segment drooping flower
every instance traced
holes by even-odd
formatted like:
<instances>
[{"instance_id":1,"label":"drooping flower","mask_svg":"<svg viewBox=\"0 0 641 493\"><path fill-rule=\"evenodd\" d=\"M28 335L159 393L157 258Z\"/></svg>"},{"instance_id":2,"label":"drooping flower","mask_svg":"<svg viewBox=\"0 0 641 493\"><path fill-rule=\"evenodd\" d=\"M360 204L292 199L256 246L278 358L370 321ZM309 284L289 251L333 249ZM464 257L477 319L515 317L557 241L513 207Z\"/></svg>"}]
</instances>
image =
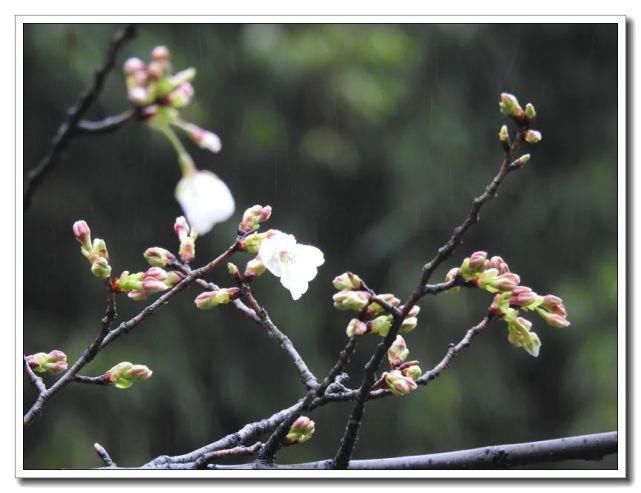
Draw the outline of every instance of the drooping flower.
<instances>
[{"instance_id":1,"label":"drooping flower","mask_svg":"<svg viewBox=\"0 0 641 493\"><path fill-rule=\"evenodd\" d=\"M226 221L234 213L235 207L234 200L226 184L213 173L206 170L203 170L185 174L176 187L176 197L186 215L193 232L201 236L210 231L215 224Z\"/></svg>"},{"instance_id":2,"label":"drooping flower","mask_svg":"<svg viewBox=\"0 0 641 493\"><path fill-rule=\"evenodd\" d=\"M309 282L317 276L317 268L324 263L324 257L322 251L316 247L309 245L299 244L294 236L278 231L262 240L259 248L257 257L273 275L280 278L281 284L290 291L293 299L297 300L307 291Z\"/></svg>"}]
</instances>

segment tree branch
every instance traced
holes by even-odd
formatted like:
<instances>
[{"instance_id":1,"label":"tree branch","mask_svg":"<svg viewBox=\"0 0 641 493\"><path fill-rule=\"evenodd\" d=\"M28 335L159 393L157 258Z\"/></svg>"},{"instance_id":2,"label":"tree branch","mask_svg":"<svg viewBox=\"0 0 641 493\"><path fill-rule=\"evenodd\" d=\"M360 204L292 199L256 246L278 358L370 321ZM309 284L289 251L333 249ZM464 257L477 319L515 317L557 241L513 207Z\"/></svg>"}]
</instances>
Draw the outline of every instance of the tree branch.
<instances>
[{"instance_id":1,"label":"tree branch","mask_svg":"<svg viewBox=\"0 0 641 493\"><path fill-rule=\"evenodd\" d=\"M348 469L353 470L423 470L502 469L520 466L570 460L601 460L605 457L618 452L618 432L606 432L602 433L532 442L504 445L497 445L465 450L423 455L350 461ZM275 469L330 469L332 460L286 465L271 465ZM253 469L254 463L230 466L210 465L209 469Z\"/></svg>"},{"instance_id":2,"label":"tree branch","mask_svg":"<svg viewBox=\"0 0 641 493\"><path fill-rule=\"evenodd\" d=\"M39 393L40 394L46 391L46 387L41 377L37 376L33 370L32 370L27 361L27 357L25 355L23 358L23 367L24 371L28 378L31 384L35 386Z\"/></svg>"},{"instance_id":3,"label":"tree branch","mask_svg":"<svg viewBox=\"0 0 641 493\"><path fill-rule=\"evenodd\" d=\"M111 322L115 319L116 315L115 294L108 279L105 283L107 292L107 304L105 316L103 317L101 329L98 335L91 345L84 351L78 359L51 387L40 392L36 401L25 415L23 419L24 426L28 425L41 413L43 408L51 397L76 378L78 372L91 361L92 361L101 348L104 341L109 333Z\"/></svg>"},{"instance_id":4,"label":"tree branch","mask_svg":"<svg viewBox=\"0 0 641 493\"><path fill-rule=\"evenodd\" d=\"M513 153L520 147L526 129L521 128L513 144L505 150L503 161L497 174L489 184L483 194L473 200L472 208L461 225L455 228L451 237L438 251L435 257L423 266L422 273L418 284L414 291L404 304L400 314L394 313L394 319L387 336L378 346L375 352L365 366L365 373L356 401L349 418L338 450L332 462L332 468L343 469L347 467L357 442L365 407L369 393L376 379L376 373L387 351L394 341L399 330L403 320L419 299L426 294L427 284L431 275L438 266L449 257L461 242L465 233L471 226L479 221L479 212L483 205L495 195L500 185L508 173L519 168L511 167Z\"/></svg>"},{"instance_id":5,"label":"tree branch","mask_svg":"<svg viewBox=\"0 0 641 493\"><path fill-rule=\"evenodd\" d=\"M107 468L115 468L116 466L115 462L111 458L106 449L98 443L94 443L94 448L96 452L103 462Z\"/></svg>"},{"instance_id":6,"label":"tree branch","mask_svg":"<svg viewBox=\"0 0 641 493\"><path fill-rule=\"evenodd\" d=\"M116 115L110 116L98 121L80 120L77 124L76 130L78 134L104 134L114 132L136 117L138 112L134 109L131 109Z\"/></svg>"},{"instance_id":7,"label":"tree branch","mask_svg":"<svg viewBox=\"0 0 641 493\"><path fill-rule=\"evenodd\" d=\"M114 66L117 55L122 46L136 35L135 25L128 25L114 35L108 47L103 63L94 73L92 85L84 92L74 106L69 109L65 121L60 125L54 138L49 153L26 175L23 202L24 211L28 209L33 195L37 187L42 181L46 173L50 171L57 161L62 151L67 147L74 136L78 131L78 124L91 105L98 97L102 90L105 81L108 74Z\"/></svg>"}]
</instances>

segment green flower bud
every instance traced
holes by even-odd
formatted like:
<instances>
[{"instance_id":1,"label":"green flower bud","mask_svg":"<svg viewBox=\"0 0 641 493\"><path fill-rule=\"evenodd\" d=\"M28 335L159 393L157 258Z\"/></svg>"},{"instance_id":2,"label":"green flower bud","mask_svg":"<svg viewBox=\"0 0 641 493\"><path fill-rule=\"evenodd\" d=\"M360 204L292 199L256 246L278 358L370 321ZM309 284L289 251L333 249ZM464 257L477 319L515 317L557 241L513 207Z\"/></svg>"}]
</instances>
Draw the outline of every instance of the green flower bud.
<instances>
[{"instance_id":1,"label":"green flower bud","mask_svg":"<svg viewBox=\"0 0 641 493\"><path fill-rule=\"evenodd\" d=\"M422 371L420 367L418 365L414 364L402 369L402 374L406 377L410 378L414 381L415 381L422 375Z\"/></svg>"},{"instance_id":2,"label":"green flower bud","mask_svg":"<svg viewBox=\"0 0 641 493\"><path fill-rule=\"evenodd\" d=\"M403 337L398 334L394 342L390 347L387 352L389 362L392 368L395 368L401 365L406 359L409 354L409 350Z\"/></svg>"},{"instance_id":3,"label":"green flower bud","mask_svg":"<svg viewBox=\"0 0 641 493\"><path fill-rule=\"evenodd\" d=\"M387 336L391 327L393 320L392 315L381 315L367 323L368 330L383 337Z\"/></svg>"},{"instance_id":4,"label":"green flower bud","mask_svg":"<svg viewBox=\"0 0 641 493\"><path fill-rule=\"evenodd\" d=\"M389 372L384 373L384 380L388 389L395 395L401 396L408 394L417 388L417 385L413 379L402 374L402 372L398 370L393 370Z\"/></svg>"},{"instance_id":5,"label":"green flower bud","mask_svg":"<svg viewBox=\"0 0 641 493\"><path fill-rule=\"evenodd\" d=\"M92 274L96 277L102 279L106 279L110 277L111 270L111 266L109 265L107 260L103 257L99 257L92 263L91 270Z\"/></svg>"},{"instance_id":6,"label":"green flower bud","mask_svg":"<svg viewBox=\"0 0 641 493\"><path fill-rule=\"evenodd\" d=\"M508 129L506 125L503 125L500 129L499 134L498 134L500 142L504 143L508 142L509 138L509 136Z\"/></svg>"},{"instance_id":7,"label":"green flower bud","mask_svg":"<svg viewBox=\"0 0 641 493\"><path fill-rule=\"evenodd\" d=\"M346 331L347 336L350 337L361 335L367 332L367 325L363 321L356 319L352 319L348 324Z\"/></svg>"},{"instance_id":8,"label":"green flower bud","mask_svg":"<svg viewBox=\"0 0 641 493\"><path fill-rule=\"evenodd\" d=\"M505 116L512 117L517 119L521 119L523 117L524 113L517 99L514 95L507 93L501 93L501 99L499 105L501 111Z\"/></svg>"},{"instance_id":9,"label":"green flower bud","mask_svg":"<svg viewBox=\"0 0 641 493\"><path fill-rule=\"evenodd\" d=\"M346 272L334 278L333 282L333 286L338 290L356 290L361 289L363 284L361 278L355 274L350 272Z\"/></svg>"},{"instance_id":10,"label":"green flower bud","mask_svg":"<svg viewBox=\"0 0 641 493\"><path fill-rule=\"evenodd\" d=\"M253 233L243 239L239 243L239 250L249 252L247 253L255 254L259 251L260 245L265 237L265 233L261 234L257 233Z\"/></svg>"},{"instance_id":11,"label":"green flower bud","mask_svg":"<svg viewBox=\"0 0 641 493\"><path fill-rule=\"evenodd\" d=\"M258 258L254 258L248 262L245 269L244 276L246 280L252 280L260 276L265 272L266 268L265 264Z\"/></svg>"},{"instance_id":12,"label":"green flower bud","mask_svg":"<svg viewBox=\"0 0 641 493\"><path fill-rule=\"evenodd\" d=\"M407 333L410 332L416 328L417 324L417 318L415 317L409 317L404 319L399 330L403 333Z\"/></svg>"},{"instance_id":13,"label":"green flower bud","mask_svg":"<svg viewBox=\"0 0 641 493\"><path fill-rule=\"evenodd\" d=\"M236 299L240 296L241 292L239 288L224 288L214 291L207 291L202 293L195 299L195 303L198 309L205 310L210 309L222 304L226 304Z\"/></svg>"},{"instance_id":14,"label":"green flower bud","mask_svg":"<svg viewBox=\"0 0 641 493\"><path fill-rule=\"evenodd\" d=\"M147 366L138 364L134 365L129 362L121 362L114 366L103 375L103 380L119 389L126 389L131 387L136 381L140 381L148 379L152 376L152 371Z\"/></svg>"},{"instance_id":15,"label":"green flower bud","mask_svg":"<svg viewBox=\"0 0 641 493\"><path fill-rule=\"evenodd\" d=\"M67 358L66 354L64 352L57 350L51 350L48 354L43 352L37 353L26 357L27 363L32 370L39 373L43 373L47 372L57 374L66 371L68 367Z\"/></svg>"},{"instance_id":16,"label":"green flower bud","mask_svg":"<svg viewBox=\"0 0 641 493\"><path fill-rule=\"evenodd\" d=\"M157 247L153 247L146 250L143 255L151 267L160 267L164 268L176 261L176 257L169 251L163 248Z\"/></svg>"},{"instance_id":17,"label":"green flower bud","mask_svg":"<svg viewBox=\"0 0 641 493\"><path fill-rule=\"evenodd\" d=\"M530 159L531 158L530 154L524 154L516 160L511 163L511 167L516 168L520 168L524 166Z\"/></svg>"},{"instance_id":18,"label":"green flower bud","mask_svg":"<svg viewBox=\"0 0 641 493\"><path fill-rule=\"evenodd\" d=\"M291 445L297 443L302 443L310 439L313 435L315 431L315 423L306 416L300 416L292 425L289 431L282 441L287 445Z\"/></svg>"},{"instance_id":19,"label":"green flower bud","mask_svg":"<svg viewBox=\"0 0 641 493\"><path fill-rule=\"evenodd\" d=\"M525 134L525 141L532 144L540 142L542 139L542 133L536 130L528 130Z\"/></svg>"},{"instance_id":20,"label":"green flower bud","mask_svg":"<svg viewBox=\"0 0 641 493\"><path fill-rule=\"evenodd\" d=\"M534 107L531 103L527 103L525 109L525 115L531 120L535 118L536 116L536 112Z\"/></svg>"},{"instance_id":21,"label":"green flower bud","mask_svg":"<svg viewBox=\"0 0 641 493\"><path fill-rule=\"evenodd\" d=\"M334 307L340 310L347 310L360 311L366 307L370 301L371 297L370 294L364 291L341 291L333 295Z\"/></svg>"},{"instance_id":22,"label":"green flower bud","mask_svg":"<svg viewBox=\"0 0 641 493\"><path fill-rule=\"evenodd\" d=\"M271 206L254 205L246 210L243 215L242 221L239 225L238 232L245 233L256 230L260 227L260 223L267 221L270 218L272 210Z\"/></svg>"}]
</instances>

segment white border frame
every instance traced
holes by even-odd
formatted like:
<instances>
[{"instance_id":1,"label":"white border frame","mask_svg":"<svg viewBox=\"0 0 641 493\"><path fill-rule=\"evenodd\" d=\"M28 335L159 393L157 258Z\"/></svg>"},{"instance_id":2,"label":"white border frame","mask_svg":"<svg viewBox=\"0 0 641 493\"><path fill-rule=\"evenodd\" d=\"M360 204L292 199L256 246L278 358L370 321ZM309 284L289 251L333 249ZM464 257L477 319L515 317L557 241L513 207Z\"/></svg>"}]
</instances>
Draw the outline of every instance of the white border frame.
<instances>
[{"instance_id":1,"label":"white border frame","mask_svg":"<svg viewBox=\"0 0 641 493\"><path fill-rule=\"evenodd\" d=\"M627 123L626 16L470 16L346 15L342 16L328 15L250 15L197 16L191 15L123 16L69 15L53 16L30 15L15 17L15 60L16 68L15 89L16 99L15 106L16 138L15 142L16 170L23 170L23 118L22 105L23 97L23 25L35 23L236 23L380 23L390 21L394 23L561 23L606 23L618 25L618 266L618 427L619 450L617 470L504 470L474 471L404 470L353 471L271 470L242 471L226 470L217 471L107 470L23 470L23 427L22 423L23 391L22 351L23 343L23 278L16 275L15 307L16 331L15 346L16 400L15 421L16 425L15 472L17 478L206 478L210 479L237 478L447 478L465 479L480 478L626 478L627 452L627 358L626 349L628 320L626 310L627 288L627 188L626 147ZM22 210L23 173L15 172L16 246L16 270L23 265Z\"/></svg>"}]
</instances>

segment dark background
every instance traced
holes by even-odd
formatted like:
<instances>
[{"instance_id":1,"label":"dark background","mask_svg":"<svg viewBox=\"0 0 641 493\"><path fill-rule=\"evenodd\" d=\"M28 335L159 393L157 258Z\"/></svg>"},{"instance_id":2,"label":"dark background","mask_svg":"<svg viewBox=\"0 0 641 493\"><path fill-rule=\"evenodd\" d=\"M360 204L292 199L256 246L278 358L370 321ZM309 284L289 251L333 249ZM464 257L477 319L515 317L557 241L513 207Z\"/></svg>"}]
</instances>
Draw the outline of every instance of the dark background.
<instances>
[{"instance_id":1,"label":"dark background","mask_svg":"<svg viewBox=\"0 0 641 493\"><path fill-rule=\"evenodd\" d=\"M538 360L509 345L504 323L496 323L433 384L404 397L370 402L356 453L358 458L416 454L606 431L617 428L617 276L617 25L146 25L120 55L118 68L128 55L147 59L153 46L164 43L172 50L175 69L197 66L196 97L182 116L221 135L224 150L217 156L187 144L199 168L214 170L230 187L238 205L234 217L197 241L197 266L212 258L230 244L243 209L256 203L274 206L270 224L322 249L327 259L306 294L297 303L270 273L255 284L255 293L319 377L326 373L344 344L349 314L332 309L332 277L348 269L361 274L374 289L406 297L417 281L420 267L446 239L497 169L502 154L496 136L503 119L497 104L501 90L535 104L544 142L527 150L534 156L522 171L511 175L451 260L437 272L436 280L476 249L503 256L528 286L543 294L552 292L564 298L573 326L556 330L530 315L543 346ZM84 373L96 376L123 359L152 367L153 378L128 390L72 385L52 400L43 415L24 433L24 468L84 468L100 466L91 444L101 442L121 466L137 466L158 455L185 453L293 403L304 391L287 357L260 329L229 307L201 313L192 304L198 290L194 287L100 354ZM142 253L149 246L177 247L171 224L181 212L172 194L180 175L174 152L163 137L137 122L111 135L77 137L39 190L24 217L24 354L60 348L74 360L97 333L104 308L103 285L91 275L70 230L75 219L87 219L95 236L106 239L115 273L145 269ZM31 169L44 154L66 110L88 84L116 25L49 25L24 27L24 169ZM412 356L428 369L483 316L491 295L466 289L422 301L418 328L406 337ZM278 460L296 462L333 456L351 404L332 404L311 413L318 431L311 441L282 451ZM89 116L99 118L128 108L119 67ZM351 362L352 387L361 383L360 369L379 339L366 337ZM146 305L121 297L117 310L124 321ZM545 467L617 467L615 455L603 462L569 462ZM221 284L229 283L224 267L210 277ZM25 383L25 411L34 400L34 391Z\"/></svg>"}]
</instances>

